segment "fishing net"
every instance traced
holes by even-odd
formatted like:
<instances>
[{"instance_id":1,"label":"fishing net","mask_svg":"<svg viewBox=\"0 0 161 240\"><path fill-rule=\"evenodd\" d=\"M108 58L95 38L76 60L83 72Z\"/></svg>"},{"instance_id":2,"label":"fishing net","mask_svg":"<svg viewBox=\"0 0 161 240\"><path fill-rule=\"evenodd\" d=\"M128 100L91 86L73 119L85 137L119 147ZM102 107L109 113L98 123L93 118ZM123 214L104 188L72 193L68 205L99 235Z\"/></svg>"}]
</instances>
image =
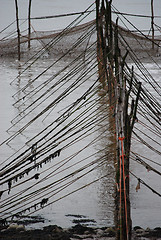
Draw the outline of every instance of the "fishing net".
<instances>
[{"instance_id":1,"label":"fishing net","mask_svg":"<svg viewBox=\"0 0 161 240\"><path fill-rule=\"evenodd\" d=\"M28 53L28 36L22 36L22 34L20 38L21 46L21 53L23 54L30 54L30 55L38 51L43 48L46 50L46 54L59 55L68 50L71 49L70 55L72 55L77 52L77 54L82 51L84 51L86 46L91 43L91 42L96 41L96 37L95 30L96 32L95 24L95 20L78 26L72 27L68 27L65 29L61 31L33 31L30 36L31 46L30 52ZM14 56L16 54L18 50L17 37L15 38L5 40L1 40L0 45L0 52L1 56L5 56L10 55ZM82 34L86 34L85 39L82 39L83 43L82 45L82 42L76 46L74 51L72 51L72 47L78 40Z\"/></svg>"},{"instance_id":2,"label":"fishing net","mask_svg":"<svg viewBox=\"0 0 161 240\"><path fill-rule=\"evenodd\" d=\"M20 37L20 42L21 54L23 57L30 56L36 52L43 48L46 50L46 58L50 54L57 56L70 49L70 55L75 56L76 52L84 51L87 44L96 41L97 35L96 33L95 20L82 24L74 26L70 26L61 31L36 31L32 26L32 33L30 34L31 48L28 52L28 44L29 36L22 33ZM152 39L150 35L146 35L137 29L138 34L134 32L136 31L131 31L123 27L119 26L118 28L120 39L119 45L121 50L123 54L128 50L135 52L139 58L146 61L149 59L149 55L152 55L154 57L158 57L160 54L160 43L161 39L160 35L155 36L154 49L152 49ZM10 38L3 38L0 42L0 56L13 56L17 55L18 48L18 44L17 37ZM77 46L73 52L71 48L76 42L83 33L91 34L90 38ZM113 23L113 30L115 27L115 23ZM12 35L16 36L16 32L13 35ZM127 59L130 61L130 58Z\"/></svg>"}]
</instances>

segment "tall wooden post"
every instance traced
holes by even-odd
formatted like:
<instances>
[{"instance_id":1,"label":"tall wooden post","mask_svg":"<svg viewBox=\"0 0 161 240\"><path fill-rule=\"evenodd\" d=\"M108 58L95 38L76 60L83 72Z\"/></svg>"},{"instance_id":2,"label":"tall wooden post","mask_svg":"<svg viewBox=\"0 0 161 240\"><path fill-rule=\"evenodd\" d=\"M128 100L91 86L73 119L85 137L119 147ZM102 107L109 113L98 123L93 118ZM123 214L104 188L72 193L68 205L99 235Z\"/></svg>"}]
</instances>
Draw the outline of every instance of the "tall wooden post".
<instances>
[{"instance_id":1,"label":"tall wooden post","mask_svg":"<svg viewBox=\"0 0 161 240\"><path fill-rule=\"evenodd\" d=\"M116 188L115 203L116 209L115 214L116 236L116 240L131 240L131 234L132 224L130 210L129 185L129 159L131 143L131 137L133 128L136 118L136 113L140 91L141 91L141 86L139 82L138 87L138 92L136 100L137 101L133 100L131 106L131 114L128 113L129 101L129 97L132 90L134 74L132 69L131 78L129 82L129 86L128 91L126 85L129 77L125 75L124 70L124 66L127 65L125 61L128 54L128 50L122 58L121 51L119 47L119 37L118 18L115 25L115 28L112 22L111 13L111 4L112 0L106 0L106 9L104 5L104 0L102 0L102 5L101 10L99 6L100 1L96 0L96 16L97 38L97 50L99 75L101 80L103 79L102 76L107 78L110 109L115 119L115 127L114 125L116 136L116 152L115 152L117 164L116 171ZM106 73L105 76L103 75L104 71Z\"/></svg>"},{"instance_id":2,"label":"tall wooden post","mask_svg":"<svg viewBox=\"0 0 161 240\"><path fill-rule=\"evenodd\" d=\"M111 10L111 6L112 0L108 1L109 0L106 0L105 18L105 22L106 36L106 40L108 44L106 47L106 53L109 63L109 69L108 86L109 100L110 106L111 106L114 99L112 99L114 95L114 86L112 82L113 76L113 28L112 23Z\"/></svg>"},{"instance_id":3,"label":"tall wooden post","mask_svg":"<svg viewBox=\"0 0 161 240\"><path fill-rule=\"evenodd\" d=\"M111 8L112 0L108 1L109 0L106 0L106 10L105 14L106 30L106 35L108 43L108 58L112 66L113 56L113 32L112 19Z\"/></svg>"},{"instance_id":4,"label":"tall wooden post","mask_svg":"<svg viewBox=\"0 0 161 240\"><path fill-rule=\"evenodd\" d=\"M98 33L99 19L99 10L100 0L96 0L96 23L97 35Z\"/></svg>"},{"instance_id":5,"label":"tall wooden post","mask_svg":"<svg viewBox=\"0 0 161 240\"><path fill-rule=\"evenodd\" d=\"M119 66L120 65L119 60L120 52L118 44L118 19L117 17L116 22L114 34L114 38L115 46L114 52L115 68L115 76L117 80L118 84L119 82L120 77Z\"/></svg>"},{"instance_id":6,"label":"tall wooden post","mask_svg":"<svg viewBox=\"0 0 161 240\"><path fill-rule=\"evenodd\" d=\"M116 93L116 106L115 111L116 133L117 131L116 137L118 149L117 148L118 153L117 158L118 156L117 172L117 176L116 180L119 187L119 190L116 195L116 212L117 210L116 217L117 215L116 224L117 232L116 239L121 240L131 240L131 221L130 210L129 187L129 157L131 137L131 132L132 132L129 119L127 113L128 115L128 103L130 92L127 95L126 90L126 80L124 72L125 59L128 53L128 51L122 59L121 63L121 53L119 48L118 39L119 39L118 32L118 18L116 22L114 34L114 53L115 73L115 77L117 86ZM130 129L130 133L128 136L128 127ZM129 90L131 91L131 86ZM132 79L131 82L132 85Z\"/></svg>"},{"instance_id":7,"label":"tall wooden post","mask_svg":"<svg viewBox=\"0 0 161 240\"><path fill-rule=\"evenodd\" d=\"M151 0L151 22L152 36L152 48L154 51L154 11L153 4L153 0Z\"/></svg>"},{"instance_id":8,"label":"tall wooden post","mask_svg":"<svg viewBox=\"0 0 161 240\"><path fill-rule=\"evenodd\" d=\"M29 0L28 14L28 47L30 50L30 42L31 28L31 4L32 0Z\"/></svg>"},{"instance_id":9,"label":"tall wooden post","mask_svg":"<svg viewBox=\"0 0 161 240\"><path fill-rule=\"evenodd\" d=\"M104 0L102 0L101 5L101 9L100 6L100 1L98 0L96 2L96 19L97 37L97 53L98 65L99 81L102 83L103 89L106 89L106 83L107 73L106 62L107 64L106 58L107 60L106 53L106 43L104 33L104 29L103 24L104 26L103 20L105 8L104 5Z\"/></svg>"},{"instance_id":10,"label":"tall wooden post","mask_svg":"<svg viewBox=\"0 0 161 240\"><path fill-rule=\"evenodd\" d=\"M18 5L17 0L15 0L16 14L16 19L17 27L18 41L18 60L20 60L20 34L19 23L18 10Z\"/></svg>"}]
</instances>

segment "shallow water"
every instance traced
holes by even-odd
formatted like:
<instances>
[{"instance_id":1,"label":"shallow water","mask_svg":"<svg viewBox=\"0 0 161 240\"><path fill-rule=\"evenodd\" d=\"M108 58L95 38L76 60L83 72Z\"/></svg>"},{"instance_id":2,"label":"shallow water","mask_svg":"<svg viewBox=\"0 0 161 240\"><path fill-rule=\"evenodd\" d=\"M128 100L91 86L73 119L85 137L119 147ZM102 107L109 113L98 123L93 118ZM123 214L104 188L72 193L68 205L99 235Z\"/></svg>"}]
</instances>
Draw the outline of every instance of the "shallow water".
<instances>
[{"instance_id":1,"label":"shallow water","mask_svg":"<svg viewBox=\"0 0 161 240\"><path fill-rule=\"evenodd\" d=\"M114 176L113 159L107 155L107 163L74 183L66 189L57 194L55 198L50 198L54 201L74 190L104 175L108 175L109 176L86 188L75 193L45 208L40 211L41 217L46 218L46 224L57 224L68 228L72 223L73 220L79 220L79 215L82 216L81 219L92 225L97 225L101 226L108 225L113 225L113 213L114 205L112 196L114 184ZM24 82L29 81L31 76L33 76L43 69L53 60L51 59L45 60L39 60L34 67L29 69L29 72L25 73L21 79L17 80L10 87L11 75L13 77L17 75L20 68L19 63L12 59L5 59L1 65L1 70L3 73L3 78L6 79L5 83L1 77L2 86L1 90L1 113L3 110L1 129L1 142L15 132L33 117L51 101L50 98L38 107L27 117L23 119L13 127L10 123L11 119L14 119L25 106L20 107L19 109L12 105L13 101L12 95L23 86ZM95 127L95 131L77 144L75 144L69 148L63 150L59 159L44 166L43 171L47 169L47 173L41 174L42 178L49 174L52 168L57 173L43 184L39 184L39 188L45 184L49 184L53 181L67 175L95 159L100 159L104 156L105 146L110 143L109 134L105 134L102 127L106 128L107 123L106 121L102 123L101 132L97 130L98 126ZM50 115L42 118L35 125L34 123L24 132L6 145L5 144L1 146L1 162L2 162L22 146L33 136L46 126L53 120L60 116L62 109L69 106L73 101L79 97L80 93L84 93L85 91L91 84L92 79L87 82L63 101L57 105ZM55 68L50 70L48 73L38 80L35 85L39 84L54 71L58 71L65 64L62 60ZM95 143L88 147L85 146L100 135L101 133L101 141ZM61 88L63 92L71 82L67 81ZM68 157L76 152L76 156L71 158L71 161ZM61 147L65 146L68 142L66 139L65 143L60 144ZM10 127L12 127L7 135L5 130ZM61 167L60 163L61 161L67 161ZM86 159L81 163L77 163L80 159ZM21 187L17 187L16 191L21 191ZM51 96L51 97L59 95L59 92ZM34 99L30 98L29 101L31 104ZM3 197L11 196L6 193ZM104 107L102 107L102 114L104 114ZM11 190L11 194L14 194L15 190ZM17 99L21 98L21 94L19 94ZM6 189L6 185L4 185L2 189ZM83 111L87 108L84 105ZM24 189L28 186L24 184ZM39 97L40 92L36 93ZM49 89L49 85L45 88ZM30 142L28 146L32 146ZM30 183L34 184L34 180ZM39 228L42 224L38 224ZM92 155L90 158L86 157ZM79 112L74 116L76 117ZM84 147L88 148L83 150ZM98 106L96 106L96 112ZM104 211L106 208L106 214ZM7 163L5 162L2 166ZM42 63L43 66L41 70Z\"/></svg>"},{"instance_id":2,"label":"shallow water","mask_svg":"<svg viewBox=\"0 0 161 240\"><path fill-rule=\"evenodd\" d=\"M57 224L66 227L70 226L73 220L80 220L79 215L82 216L81 220L85 220L90 225L108 226L113 225L113 216L114 204L113 199L114 175L113 160L108 151L107 153L107 164L95 171L94 175L90 174L74 185L63 192L64 195L73 190L83 185L87 182L93 181L97 177L102 176L108 172L109 176L92 185L65 198L53 204L47 208L42 209L39 214L46 219L45 224ZM12 96L20 87L20 83L23 87L23 81L29 81L31 76L37 74L41 68L43 62L43 69L50 63L51 59L45 60L39 60L36 64L36 72L34 68L30 68L29 72L24 74L23 78L19 81L16 81L11 87L9 84L13 78L17 75L20 69L19 64L15 59L3 59L0 66L2 72L1 79L1 108L1 123L0 127L1 135L1 142L10 135L6 131L11 125L10 121L19 113L19 110L12 106L13 100ZM160 197L153 193L143 185L141 185L141 189L136 193L135 188L138 180L131 176L131 186L130 190L131 202L131 207L133 226L138 225L151 228L160 226L160 214L161 204ZM3 161L28 140L33 134L33 128L34 130L34 134L40 130L40 126L46 126L53 116L54 112L54 119L61 109L56 108L46 119L43 123L41 121L39 126L34 125L22 135L7 145L3 145L1 148L1 161ZM137 163L131 160L130 167L131 171L147 183L160 193L160 176L159 176L151 171L149 172ZM77 162L79 158L83 158L97 150L104 149L102 155L106 148L109 149L110 140L109 137L109 133L107 132L96 145L91 146L88 150L81 154L71 161ZM145 147L142 146L133 139L132 146L132 151L159 162L158 156ZM94 134L87 138L77 146L69 150L75 152L76 152L83 147L96 136L101 132L97 130ZM146 64L146 66L160 84L160 76L157 66L150 64ZM62 102L61 108L69 105L71 101L76 98L78 93L76 91L70 100L69 98L68 102ZM14 127L10 133L11 134L24 124L23 120L22 122ZM90 84L91 80L78 90L83 92ZM72 153L67 150L62 153L62 159ZM62 62L54 70L55 71L63 66L64 63ZM102 108L102 114L106 114L103 103ZM108 125L108 122L104 122L102 130ZM38 227L45 225L40 223L33 226ZM53 167L50 162L49 165L44 168ZM31 117L40 109L38 107ZM60 171L58 174L59 177L63 176ZM56 199L62 196L61 192ZM138 115L141 121L142 117ZM141 127L143 131L147 130ZM98 153L96 157L100 157ZM50 70L49 75L53 70ZM155 164L152 165L156 168ZM97 104L102 104L101 102Z\"/></svg>"},{"instance_id":3,"label":"shallow water","mask_svg":"<svg viewBox=\"0 0 161 240\"><path fill-rule=\"evenodd\" d=\"M138 180L131 175L131 199L132 213L133 225L137 225L141 226L145 228L150 227L148 228L153 228L157 226L160 226L161 222L161 202L160 197L145 186L141 183L141 188L137 193L135 189L137 184ZM161 193L160 175L157 174L152 171L148 171L145 167L132 160L131 161L130 165L131 170L137 177L142 179L148 185L158 192ZM132 141L132 151L137 153L147 158L146 162L154 168L161 172L161 166L156 164L160 164L161 156L147 147L140 144L135 137ZM160 132L153 133L146 128L139 122L135 126L143 132L141 134L137 129L136 132L147 141L149 145L160 151L161 147L160 146ZM160 86L161 84L161 79L160 70L156 64L150 64L143 64L149 72L153 77ZM142 81L142 83L156 98L160 103L161 98L156 93L152 87L149 84ZM154 128L145 118L138 113L144 113L139 110L137 115L138 119L148 125L148 126ZM146 133L146 137L142 134ZM152 161L157 163L150 162ZM148 138L151 137L151 139Z\"/></svg>"}]
</instances>

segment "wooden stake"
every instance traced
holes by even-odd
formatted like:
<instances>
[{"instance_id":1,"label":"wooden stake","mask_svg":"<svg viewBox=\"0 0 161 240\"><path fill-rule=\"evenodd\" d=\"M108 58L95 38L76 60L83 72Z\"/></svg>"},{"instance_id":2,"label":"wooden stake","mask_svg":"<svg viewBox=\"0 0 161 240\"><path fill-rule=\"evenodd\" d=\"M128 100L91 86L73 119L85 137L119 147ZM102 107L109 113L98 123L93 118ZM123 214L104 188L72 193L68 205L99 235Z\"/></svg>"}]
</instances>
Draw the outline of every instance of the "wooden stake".
<instances>
[{"instance_id":1,"label":"wooden stake","mask_svg":"<svg viewBox=\"0 0 161 240\"><path fill-rule=\"evenodd\" d=\"M18 60L20 60L20 33L19 24L18 11L18 5L17 0L15 0L16 14L16 19L17 27L18 41Z\"/></svg>"},{"instance_id":2,"label":"wooden stake","mask_svg":"<svg viewBox=\"0 0 161 240\"><path fill-rule=\"evenodd\" d=\"M30 50L30 42L31 28L31 4L32 0L29 0L28 14L28 47Z\"/></svg>"},{"instance_id":3,"label":"wooden stake","mask_svg":"<svg viewBox=\"0 0 161 240\"><path fill-rule=\"evenodd\" d=\"M115 55L115 74L118 84L119 82L119 77L120 79L119 74L119 54L120 56L119 52L118 39L118 19L117 17L116 22L114 35L115 47L115 52L114 57Z\"/></svg>"},{"instance_id":4,"label":"wooden stake","mask_svg":"<svg viewBox=\"0 0 161 240\"><path fill-rule=\"evenodd\" d=\"M138 93L137 93L135 105L134 110L133 117L131 125L131 132L133 129L133 127L136 120L136 115L138 103L140 95L141 89L141 82L139 82L138 85Z\"/></svg>"},{"instance_id":5,"label":"wooden stake","mask_svg":"<svg viewBox=\"0 0 161 240\"><path fill-rule=\"evenodd\" d=\"M97 35L98 33L99 19L99 9L100 1L98 0L96 0L96 23Z\"/></svg>"},{"instance_id":6,"label":"wooden stake","mask_svg":"<svg viewBox=\"0 0 161 240\"><path fill-rule=\"evenodd\" d=\"M153 0L151 0L151 14L152 14L151 18L151 22L152 36L152 48L154 51L154 11L153 4Z\"/></svg>"}]
</instances>

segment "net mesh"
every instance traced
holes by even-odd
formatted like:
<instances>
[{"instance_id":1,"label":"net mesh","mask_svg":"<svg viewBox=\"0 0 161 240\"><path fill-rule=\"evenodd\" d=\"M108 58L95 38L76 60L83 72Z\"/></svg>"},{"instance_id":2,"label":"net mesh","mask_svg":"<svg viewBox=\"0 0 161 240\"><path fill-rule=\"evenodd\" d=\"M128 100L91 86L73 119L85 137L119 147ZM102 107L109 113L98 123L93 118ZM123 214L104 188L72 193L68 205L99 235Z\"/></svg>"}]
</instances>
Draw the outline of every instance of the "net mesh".
<instances>
[{"instance_id":1,"label":"net mesh","mask_svg":"<svg viewBox=\"0 0 161 240\"><path fill-rule=\"evenodd\" d=\"M55 55L59 55L70 49L70 56L75 56L82 51L85 51L86 46L96 41L97 37L96 28L95 26L97 21L93 20L83 24L77 25L79 26L68 27L63 30L59 31L37 31L32 27L33 31L30 35L31 47L30 51L28 51L28 42L29 38L27 34L20 36L20 42L21 54L30 55L44 48L46 51L46 56L53 54ZM119 34L120 44L119 46L123 54L129 49L136 53L142 59L148 60L150 54L156 57L160 56L160 44L161 38L159 35L155 38L155 42L154 44L155 50L152 50L152 40L151 36L144 35L142 32L136 33L124 28L120 26L118 28ZM14 37L0 40L0 56L16 56L18 49L18 42L17 37L12 38ZM79 39L82 34L86 34L86 39L80 44L72 51L72 47ZM113 28L116 26L113 22Z\"/></svg>"}]
</instances>

